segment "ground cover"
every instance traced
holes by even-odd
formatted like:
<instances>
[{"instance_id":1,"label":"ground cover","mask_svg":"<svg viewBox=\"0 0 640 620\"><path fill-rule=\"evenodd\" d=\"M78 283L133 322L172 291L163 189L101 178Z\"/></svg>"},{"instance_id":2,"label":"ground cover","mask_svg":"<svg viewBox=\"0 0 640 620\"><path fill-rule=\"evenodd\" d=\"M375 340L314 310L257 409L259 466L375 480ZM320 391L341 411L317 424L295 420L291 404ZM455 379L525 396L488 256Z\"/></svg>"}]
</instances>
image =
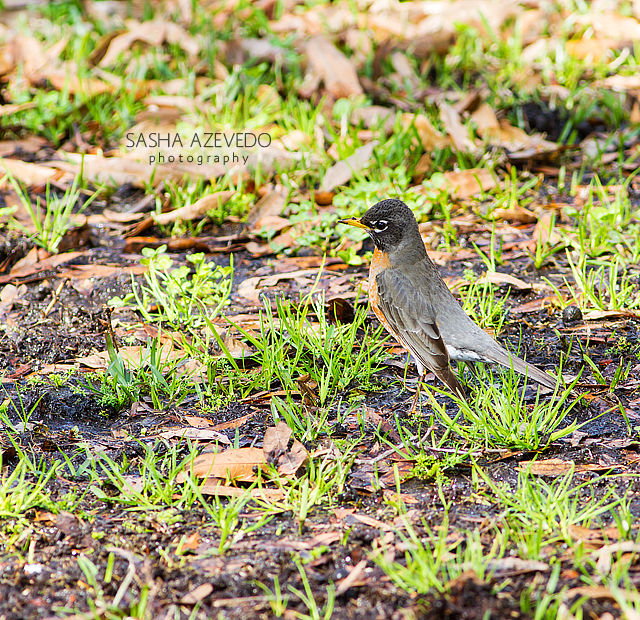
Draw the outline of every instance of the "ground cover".
<instances>
[{"instance_id":1,"label":"ground cover","mask_svg":"<svg viewBox=\"0 0 640 620\"><path fill-rule=\"evenodd\" d=\"M638 617L640 360L640 141L639 18L635 3L502 2L304 3L282 2L61 2L28 6L7 2L1 15L0 354L3 393L0 408L0 618L195 618L535 618ZM367 270L373 248L363 232L337 224L385 197L402 198L418 215L427 249L469 314L509 348L560 378L554 393L504 369L458 366L470 398L460 402L428 376L417 412L410 411L417 380L414 366L367 308Z\"/></svg>"}]
</instances>

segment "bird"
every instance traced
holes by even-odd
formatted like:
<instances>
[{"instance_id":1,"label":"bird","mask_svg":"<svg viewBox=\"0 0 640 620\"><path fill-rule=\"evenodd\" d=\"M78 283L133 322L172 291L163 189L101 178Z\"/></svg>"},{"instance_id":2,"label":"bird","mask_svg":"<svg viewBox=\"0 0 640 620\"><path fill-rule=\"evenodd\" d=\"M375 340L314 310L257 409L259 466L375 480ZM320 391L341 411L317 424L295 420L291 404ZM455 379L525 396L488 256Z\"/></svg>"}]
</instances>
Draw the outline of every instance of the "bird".
<instances>
[{"instance_id":1,"label":"bird","mask_svg":"<svg viewBox=\"0 0 640 620\"><path fill-rule=\"evenodd\" d=\"M555 390L557 382L552 376L508 351L474 322L465 312L447 286L425 249L414 214L405 203L397 199L385 199L370 207L360 219L352 218L343 219L338 222L366 230L375 246L369 274L369 301L374 313L387 330L413 356L421 381L428 370L433 372L450 390L461 398L466 399L465 389L450 366L450 360L469 362L495 363L508 367L546 387Z\"/></svg>"}]
</instances>

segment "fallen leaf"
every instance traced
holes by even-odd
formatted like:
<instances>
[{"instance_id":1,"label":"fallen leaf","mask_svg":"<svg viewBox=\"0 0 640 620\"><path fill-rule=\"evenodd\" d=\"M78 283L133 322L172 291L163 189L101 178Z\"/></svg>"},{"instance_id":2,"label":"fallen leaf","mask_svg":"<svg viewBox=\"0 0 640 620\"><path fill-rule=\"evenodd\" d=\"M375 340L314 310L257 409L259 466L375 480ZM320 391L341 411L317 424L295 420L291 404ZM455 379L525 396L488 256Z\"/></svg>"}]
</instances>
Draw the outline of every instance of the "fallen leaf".
<instances>
[{"instance_id":1,"label":"fallen leaf","mask_svg":"<svg viewBox=\"0 0 640 620\"><path fill-rule=\"evenodd\" d=\"M640 553L640 544L632 541L624 541L606 545L593 553L596 558L597 556L596 569L600 575L608 575L611 570L613 554L622 553Z\"/></svg>"},{"instance_id":2,"label":"fallen leaf","mask_svg":"<svg viewBox=\"0 0 640 620\"><path fill-rule=\"evenodd\" d=\"M585 320L594 321L609 318L640 318L640 313L633 310L591 310L583 313L583 319Z\"/></svg>"},{"instance_id":3,"label":"fallen leaf","mask_svg":"<svg viewBox=\"0 0 640 620\"><path fill-rule=\"evenodd\" d=\"M315 536L311 539L305 540L301 540L286 538L279 539L270 544L269 547L299 551L303 551L308 550L322 546L328 546L340 540L341 536L338 532L325 532Z\"/></svg>"},{"instance_id":4,"label":"fallen leaf","mask_svg":"<svg viewBox=\"0 0 640 620\"><path fill-rule=\"evenodd\" d=\"M149 355L149 350L146 346L138 345L121 347L117 350L119 354L128 368L140 368L148 363ZM165 364L170 361L180 360L184 358L185 354L174 346L173 340L166 340L156 353L158 363ZM110 354L106 350L96 354L75 358L76 363L95 369L106 369L110 362Z\"/></svg>"},{"instance_id":5,"label":"fallen leaf","mask_svg":"<svg viewBox=\"0 0 640 620\"><path fill-rule=\"evenodd\" d=\"M516 204L506 208L498 208L491 211L490 215L491 219L498 220L503 220L514 221L526 224L536 222L538 218L534 213L523 207L518 204Z\"/></svg>"},{"instance_id":6,"label":"fallen leaf","mask_svg":"<svg viewBox=\"0 0 640 620\"><path fill-rule=\"evenodd\" d=\"M532 475L555 477L567 474L572 470L576 473L590 471L608 471L617 467L622 467L622 465L614 464L609 464L603 465L597 464L577 464L571 460L565 460L557 458L534 461L520 461L518 464L518 471L530 471Z\"/></svg>"},{"instance_id":7,"label":"fallen leaf","mask_svg":"<svg viewBox=\"0 0 640 620\"><path fill-rule=\"evenodd\" d=\"M308 461L309 455L307 450L303 444L299 441L295 440L290 450L281 455L278 460L277 465L278 473L284 476L294 476L303 465Z\"/></svg>"},{"instance_id":8,"label":"fallen leaf","mask_svg":"<svg viewBox=\"0 0 640 620\"><path fill-rule=\"evenodd\" d=\"M401 118L402 125L405 130L413 125L414 126L424 150L428 153L436 149L442 148L450 143L449 138L438 131L434 127L426 116L421 114L415 114L404 113Z\"/></svg>"},{"instance_id":9,"label":"fallen leaf","mask_svg":"<svg viewBox=\"0 0 640 620\"><path fill-rule=\"evenodd\" d=\"M365 572L368 561L364 559L354 566L351 569L348 575L343 579L338 581L338 586L336 590L336 595L340 596L352 587L365 585L366 582L365 577Z\"/></svg>"},{"instance_id":10,"label":"fallen leaf","mask_svg":"<svg viewBox=\"0 0 640 620\"><path fill-rule=\"evenodd\" d=\"M316 35L307 40L303 47L312 71L322 79L328 92L334 99L355 97L363 93L356 71L350 60L322 35Z\"/></svg>"},{"instance_id":11,"label":"fallen leaf","mask_svg":"<svg viewBox=\"0 0 640 620\"><path fill-rule=\"evenodd\" d=\"M443 174L449 194L455 198L460 199L465 199L483 191L486 191L497 186L498 182L495 176L488 170L484 168L477 168L458 171L450 171Z\"/></svg>"},{"instance_id":12,"label":"fallen leaf","mask_svg":"<svg viewBox=\"0 0 640 620\"><path fill-rule=\"evenodd\" d=\"M189 221L200 218L205 216L208 211L219 208L227 202L234 196L235 192L230 190L205 195L194 203L174 210L166 213L152 215L153 221L159 225L166 225L178 221Z\"/></svg>"},{"instance_id":13,"label":"fallen leaf","mask_svg":"<svg viewBox=\"0 0 640 620\"><path fill-rule=\"evenodd\" d=\"M384 133L389 134L393 129L395 122L396 113L394 109L376 105L370 105L357 108L352 112L351 121L356 127L361 121L368 130L382 125Z\"/></svg>"},{"instance_id":14,"label":"fallen leaf","mask_svg":"<svg viewBox=\"0 0 640 620\"><path fill-rule=\"evenodd\" d=\"M265 229L271 231L278 231L290 224L288 220L280 217L286 205L286 196L282 188L267 192L251 209L246 220L246 227L248 232L254 234L259 233Z\"/></svg>"},{"instance_id":15,"label":"fallen leaf","mask_svg":"<svg viewBox=\"0 0 640 620\"><path fill-rule=\"evenodd\" d=\"M469 153L475 153L478 148L474 141L470 137L469 132L460 119L459 113L451 106L443 102L439 107L441 120L457 151Z\"/></svg>"},{"instance_id":16,"label":"fallen leaf","mask_svg":"<svg viewBox=\"0 0 640 620\"><path fill-rule=\"evenodd\" d=\"M218 478L206 479L198 488L203 495L231 497L240 497L249 493L252 499L262 500L270 503L280 501L286 499L286 494L283 490L279 489L252 488L249 490L241 488L225 485Z\"/></svg>"},{"instance_id":17,"label":"fallen leaf","mask_svg":"<svg viewBox=\"0 0 640 620\"><path fill-rule=\"evenodd\" d=\"M258 468L265 469L267 464L263 450L259 448L248 447L248 448L229 449L219 453L207 452L196 457L186 468L188 472L198 478L207 478L212 477L239 481L252 482L258 479L255 470ZM176 482L184 482L188 474L183 471L176 478Z\"/></svg>"},{"instance_id":18,"label":"fallen leaf","mask_svg":"<svg viewBox=\"0 0 640 620\"><path fill-rule=\"evenodd\" d=\"M587 542L605 545L607 541L619 539L621 535L618 527L599 528L593 529L573 524L568 525L568 532L574 539Z\"/></svg>"},{"instance_id":19,"label":"fallen leaf","mask_svg":"<svg viewBox=\"0 0 640 620\"><path fill-rule=\"evenodd\" d=\"M570 600L576 597L585 597L588 599L605 599L616 600L616 596L607 588L603 586L582 586L580 587L572 588L564 592L563 597L566 600Z\"/></svg>"},{"instance_id":20,"label":"fallen leaf","mask_svg":"<svg viewBox=\"0 0 640 620\"><path fill-rule=\"evenodd\" d=\"M320 191L327 192L332 190L337 187L345 184L352 178L353 174L361 171L367 166L375 148L379 144L375 140L360 147L350 156L336 163L327 170L320 185Z\"/></svg>"},{"instance_id":21,"label":"fallen leaf","mask_svg":"<svg viewBox=\"0 0 640 620\"><path fill-rule=\"evenodd\" d=\"M502 284L507 284L518 290L527 291L532 290L532 285L512 275L500 272L492 271L488 271L478 279L478 283L489 283L501 285Z\"/></svg>"},{"instance_id":22,"label":"fallen leaf","mask_svg":"<svg viewBox=\"0 0 640 620\"><path fill-rule=\"evenodd\" d=\"M251 419L262 412L255 411L239 418L213 426L213 429L218 431L222 430L233 429L238 428Z\"/></svg>"},{"instance_id":23,"label":"fallen leaf","mask_svg":"<svg viewBox=\"0 0 640 620\"><path fill-rule=\"evenodd\" d=\"M20 299L24 299L27 292L27 286L23 284L16 286L12 284L6 284L0 292L0 318L2 318L12 310L14 303Z\"/></svg>"},{"instance_id":24,"label":"fallen leaf","mask_svg":"<svg viewBox=\"0 0 640 620\"><path fill-rule=\"evenodd\" d=\"M20 261L14 265L13 269L7 274L0 276L0 284L10 282L35 275L47 271L55 269L58 266L84 255L85 252L71 252L50 256L34 263L26 264ZM29 256L39 256L38 250L34 248L34 253Z\"/></svg>"},{"instance_id":25,"label":"fallen leaf","mask_svg":"<svg viewBox=\"0 0 640 620\"><path fill-rule=\"evenodd\" d=\"M640 22L633 17L624 16L612 11L608 11L592 10L594 11L575 15L576 23L586 26L594 31L597 37L608 37L615 38L619 41L635 41L640 40Z\"/></svg>"},{"instance_id":26,"label":"fallen leaf","mask_svg":"<svg viewBox=\"0 0 640 620\"><path fill-rule=\"evenodd\" d=\"M147 271L147 267L140 265L135 265L123 267L122 265L96 264L89 264L85 265L73 265L60 270L57 275L61 278L82 279L106 278L125 275L139 275Z\"/></svg>"},{"instance_id":27,"label":"fallen leaf","mask_svg":"<svg viewBox=\"0 0 640 620\"><path fill-rule=\"evenodd\" d=\"M194 589L188 593L182 596L180 600L180 604L187 605L195 605L203 600L213 592L214 588L212 584L208 583L204 583Z\"/></svg>"},{"instance_id":28,"label":"fallen leaf","mask_svg":"<svg viewBox=\"0 0 640 620\"><path fill-rule=\"evenodd\" d=\"M266 429L263 442L263 448L265 456L267 462L275 463L279 457L287 451L289 442L292 435L292 429L284 422L280 421L275 427L270 427Z\"/></svg>"},{"instance_id":29,"label":"fallen leaf","mask_svg":"<svg viewBox=\"0 0 640 620\"><path fill-rule=\"evenodd\" d=\"M379 520L364 514L352 513L354 514L349 514L344 517L347 521L351 520L355 520L360 522L368 526L379 529L383 531L389 531L394 530L392 526Z\"/></svg>"},{"instance_id":30,"label":"fallen leaf","mask_svg":"<svg viewBox=\"0 0 640 620\"><path fill-rule=\"evenodd\" d=\"M178 428L166 430L159 433L158 436L165 439L187 439L205 441L216 441L230 446L231 441L223 434L209 428L203 429L190 427L188 428Z\"/></svg>"},{"instance_id":31,"label":"fallen leaf","mask_svg":"<svg viewBox=\"0 0 640 620\"><path fill-rule=\"evenodd\" d=\"M492 572L497 573L501 576L507 575L515 575L524 574L530 572L547 572L551 567L545 562L533 560L526 560L516 557L504 557L502 558L489 560L487 564L487 569Z\"/></svg>"},{"instance_id":32,"label":"fallen leaf","mask_svg":"<svg viewBox=\"0 0 640 620\"><path fill-rule=\"evenodd\" d=\"M5 172L9 173L17 180L28 187L41 186L60 177L61 173L54 168L40 164L26 162L19 160L7 158L0 158L0 175L4 176ZM1 178L0 187L6 187L10 185L10 181L5 178Z\"/></svg>"},{"instance_id":33,"label":"fallen leaf","mask_svg":"<svg viewBox=\"0 0 640 620\"><path fill-rule=\"evenodd\" d=\"M112 38L109 42L99 63L103 67L113 65L123 53L130 52L135 42L141 42L153 48L158 48L165 42L180 46L189 56L196 56L199 50L199 46L196 40L184 29L179 25L166 20L158 19L140 23L130 19L126 23L128 30Z\"/></svg>"}]
</instances>

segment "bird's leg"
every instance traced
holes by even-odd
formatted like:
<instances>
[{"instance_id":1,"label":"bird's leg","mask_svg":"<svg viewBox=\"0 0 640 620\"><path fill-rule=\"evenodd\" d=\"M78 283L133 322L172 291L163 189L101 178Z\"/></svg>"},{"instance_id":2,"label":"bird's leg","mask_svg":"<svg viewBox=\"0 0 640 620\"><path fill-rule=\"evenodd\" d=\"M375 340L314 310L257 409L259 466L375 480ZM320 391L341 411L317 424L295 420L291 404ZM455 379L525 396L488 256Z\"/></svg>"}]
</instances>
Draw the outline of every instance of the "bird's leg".
<instances>
[{"instance_id":1,"label":"bird's leg","mask_svg":"<svg viewBox=\"0 0 640 620\"><path fill-rule=\"evenodd\" d=\"M416 392L414 397L412 401L412 405L410 410L410 414L415 413L417 406L420 401L421 384L425 373L422 370L419 374Z\"/></svg>"}]
</instances>

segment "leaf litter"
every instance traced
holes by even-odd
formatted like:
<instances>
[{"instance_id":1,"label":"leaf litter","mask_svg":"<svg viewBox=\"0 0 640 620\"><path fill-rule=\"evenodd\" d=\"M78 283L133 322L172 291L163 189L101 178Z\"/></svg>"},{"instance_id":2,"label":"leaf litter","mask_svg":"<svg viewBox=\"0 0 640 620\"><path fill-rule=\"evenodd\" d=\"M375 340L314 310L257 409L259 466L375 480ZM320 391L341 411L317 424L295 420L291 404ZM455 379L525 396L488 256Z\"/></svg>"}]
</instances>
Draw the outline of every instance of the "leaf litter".
<instances>
[{"instance_id":1,"label":"leaf litter","mask_svg":"<svg viewBox=\"0 0 640 620\"><path fill-rule=\"evenodd\" d=\"M81 173L87 196L105 183L110 190L90 205L84 223L90 234L87 249L79 236L58 254L49 254L10 226L3 227L0 303L6 415L2 436L3 472L15 471L29 454L52 462L61 452L72 466L47 492L55 499L90 488L80 505L96 534L87 538L82 525L60 528L63 546L55 550L27 505L18 513L37 530L24 569L7 556L11 570L24 572L21 592L47 591L47 605L87 608L93 594L76 559L78 550L102 567L111 564L118 585L145 581L141 559L145 554L179 598L153 593L150 613L167 613L174 601L235 617L268 613L274 595L260 596L253 579L273 589L278 575L294 609L304 611L304 578L322 606L332 601L328 583L335 583L336 617L371 617L398 611L434 618L439 608L459 617L523 615L527 589L548 583L552 558L562 566L558 611L581 596L586 613L619 615L634 597L611 586L584 585L573 566L574 552L552 537L539 558L485 558L485 576L461 562L462 573L420 599L398 576L372 560L372 546L410 566L410 553L445 529L446 559L452 563L471 522L514 527L497 491L469 480L479 465L493 481L519 491L522 476L531 475L552 486L572 476L579 485L614 471L609 482L632 503L634 492L626 482L637 474L637 309L615 306L616 287L602 279L586 290L572 291L566 252L579 253L575 221L580 218L584 236L615 232L626 233L638 226L637 181L629 175L638 165L637 133L623 123L615 127L601 103L572 120L573 143L517 115L484 83L442 87L434 77L443 58L454 66L465 36L458 23L474 29L478 39L505 46L520 26L527 93L537 90L551 123L562 116L555 105L574 96L564 84L545 81L543 62L558 45L586 65L581 102L596 88L620 102L620 114L637 123L637 79L628 73L629 43L639 40L638 16L595 7L574 16L561 6L551 21L536 3L470 2L349 5L338 3L309 6L221 3L200 7L217 30L227 28L231 37L212 58L189 3L169 3L182 18L176 23L166 6L148 21L135 1L125 22L109 15L105 37L95 40L83 74L69 46L72 30L56 39L21 35L7 24L0 63L4 84L2 165L34 200L49 186L64 192ZM263 333L265 313L277 313L277 300L291 299L299 311L308 292L323 290L325 303L304 317L309 333L319 336L354 325L364 307L360 293L371 248L364 239L343 237L335 222L393 191L410 201L428 223L422 230L429 250L450 284L491 286L492 296L509 293L511 320L505 335L513 343L522 338L513 316L530 330L524 344L535 363L563 349L570 371L589 379L588 405L576 415L585 425L539 454L478 445L458 459L459 445L438 444L441 430L423 405L423 419L407 419L407 386L415 380L392 340L384 345L393 358L364 383L344 386L329 405L319 406L324 376L312 375L323 349L296 342L285 315L270 323L291 355L309 356L287 387L285 375L257 379L262 369L249 338ZM175 157L173 147L127 149L124 134L108 133L109 118L76 119L57 133L36 128L31 114L44 112L36 96L68 97L88 111L101 98L131 96L133 108L117 118L148 141L153 132L192 134L204 121L236 109L232 80L262 63L273 71L275 84L259 84L259 103L243 119L248 133L273 132L268 148L241 150L238 163L150 163L148 157ZM149 271L140 253L165 246L179 262L202 250L214 264L227 265L234 254L234 283L229 305L200 332L145 324L135 304L118 308L108 321L101 307ZM184 464L164 483L173 499L192 487L231 516L212 527L207 511L195 503L174 522L146 511L142 534L119 527L131 517L114 500L134 497L141 508L155 488L144 466L144 450L157 456L177 449ZM568 536L592 546L596 571L605 578L623 560L636 557L636 543L622 539L637 529L589 519L566 526ZM75 370L82 385L97 370L133 391L132 401L97 402L55 382L60 371ZM224 527L260 522L262 505L272 520L258 529L239 529L222 556L202 554L194 531L222 542ZM409 181L378 177L381 151L397 166L389 141L404 133L401 164L416 161ZM270 118L270 106L286 106L289 92L322 114L306 125ZM29 217L4 177L2 224ZM181 576L149 548L149 530L170 553L189 553ZM199 392L175 399L161 387L172 375L190 374ZM599 192L592 182L596 172L615 175L614 168L597 169L594 157L605 167L620 163L621 183ZM601 241L608 255L633 256L633 246L621 236ZM49 577L36 586L27 573L49 564L65 578L63 589ZM369 318L358 328L352 355L368 344ZM581 312L578 326L555 318L572 304ZM166 62L166 69L145 80L135 67ZM120 480L108 466L126 455L132 466ZM88 454L99 464L91 484L81 464ZM24 605L3 603L7 617L27 617ZM618 221L611 215L622 193L632 198ZM135 374L152 368L156 382L150 391ZM262 26L247 34L241 24L259 12ZM218 126L225 137L242 123L229 117ZM502 599L491 592L507 575L512 580ZM486 530L476 529L483 554L491 549ZM5 602L11 600L16 584L0 580ZM110 549L126 540L128 561ZM299 414L283 422L282 402ZM118 352L108 347L108 324L112 326ZM27 12L23 16L35 36L38 22ZM157 339L158 349L145 359L148 342ZM607 74L590 71L599 62L608 63ZM514 171L530 186L520 194ZM207 376L205 356L218 361ZM248 377L238 392L234 373ZM87 17L103 3L88 2ZM307 563L295 571L294 553ZM595 194L602 211L589 211ZM500 69L488 53L488 71ZM321 480L335 484L320 494ZM112 599L126 604L117 587ZM444 523L445 506L456 506ZM296 71L301 80L283 83Z\"/></svg>"}]
</instances>

